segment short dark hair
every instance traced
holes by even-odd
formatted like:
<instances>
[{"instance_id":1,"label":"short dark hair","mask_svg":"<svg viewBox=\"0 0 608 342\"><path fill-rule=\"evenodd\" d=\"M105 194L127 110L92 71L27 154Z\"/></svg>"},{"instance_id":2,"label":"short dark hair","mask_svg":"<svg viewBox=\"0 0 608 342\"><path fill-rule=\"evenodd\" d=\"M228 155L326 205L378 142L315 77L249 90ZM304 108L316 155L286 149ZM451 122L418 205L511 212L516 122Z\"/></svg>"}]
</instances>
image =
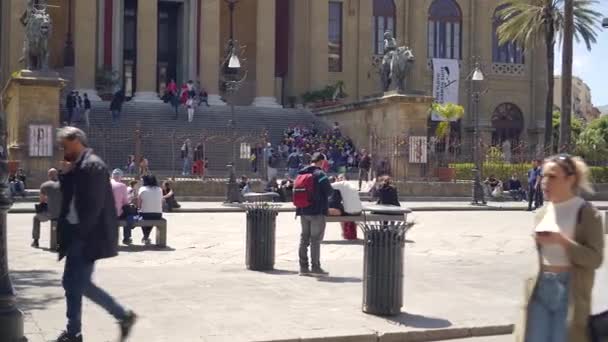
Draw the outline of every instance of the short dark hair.
<instances>
[{"instance_id":1,"label":"short dark hair","mask_svg":"<svg viewBox=\"0 0 608 342\"><path fill-rule=\"evenodd\" d=\"M158 182L155 176L153 175L144 175L142 178L144 187L145 186L154 187L158 187Z\"/></svg>"},{"instance_id":2,"label":"short dark hair","mask_svg":"<svg viewBox=\"0 0 608 342\"><path fill-rule=\"evenodd\" d=\"M133 180L129 182L129 184L132 188L133 187L139 182L137 180Z\"/></svg>"},{"instance_id":3,"label":"short dark hair","mask_svg":"<svg viewBox=\"0 0 608 342\"><path fill-rule=\"evenodd\" d=\"M320 152L316 152L312 155L311 162L314 163L319 162L325 160L325 156L321 153Z\"/></svg>"}]
</instances>

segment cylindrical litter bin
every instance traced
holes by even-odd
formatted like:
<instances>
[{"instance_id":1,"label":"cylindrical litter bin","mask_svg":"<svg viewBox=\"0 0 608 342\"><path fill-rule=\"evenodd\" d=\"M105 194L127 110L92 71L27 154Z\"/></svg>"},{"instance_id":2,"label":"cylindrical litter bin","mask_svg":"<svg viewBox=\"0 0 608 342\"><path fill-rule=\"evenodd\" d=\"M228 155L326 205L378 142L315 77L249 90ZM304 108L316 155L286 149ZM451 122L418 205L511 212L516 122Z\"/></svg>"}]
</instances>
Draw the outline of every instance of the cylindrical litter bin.
<instances>
[{"instance_id":1,"label":"cylindrical litter bin","mask_svg":"<svg viewBox=\"0 0 608 342\"><path fill-rule=\"evenodd\" d=\"M275 238L277 210L277 206L261 202L250 203L245 205L246 210L246 265L247 269L260 271L273 269L275 260Z\"/></svg>"},{"instance_id":2,"label":"cylindrical litter bin","mask_svg":"<svg viewBox=\"0 0 608 342\"><path fill-rule=\"evenodd\" d=\"M403 263L405 239L405 234L409 226L404 222L379 222L374 224L365 224L361 225L364 235L364 258L363 299L362 310L367 313L379 315L396 315L400 313L403 302Z\"/></svg>"}]
</instances>

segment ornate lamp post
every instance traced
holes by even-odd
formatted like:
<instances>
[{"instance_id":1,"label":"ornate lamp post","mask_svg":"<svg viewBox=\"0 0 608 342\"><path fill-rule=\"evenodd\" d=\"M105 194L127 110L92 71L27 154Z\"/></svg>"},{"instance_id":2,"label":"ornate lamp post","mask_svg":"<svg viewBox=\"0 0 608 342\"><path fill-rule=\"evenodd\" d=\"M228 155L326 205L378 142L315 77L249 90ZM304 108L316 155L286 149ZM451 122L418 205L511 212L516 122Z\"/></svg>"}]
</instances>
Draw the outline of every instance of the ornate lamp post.
<instances>
[{"instance_id":1,"label":"ornate lamp post","mask_svg":"<svg viewBox=\"0 0 608 342\"><path fill-rule=\"evenodd\" d=\"M478 85L483 81L485 77L481 69L478 58L475 58L473 70L470 76L471 84L471 91L473 102L474 124L474 141L473 145L474 151L474 161L475 167L473 171L474 173L474 181L472 193L472 204L486 204L483 188L481 184L482 173L480 140L479 131L479 104L482 93L483 94Z\"/></svg>"},{"instance_id":2,"label":"ornate lamp post","mask_svg":"<svg viewBox=\"0 0 608 342\"><path fill-rule=\"evenodd\" d=\"M8 188L7 184L8 176L8 170L6 140L6 115L2 110L2 105L0 102L0 333L0 340L10 342L23 342L28 340L24 337L23 320L23 313L17 308L16 301L16 296L11 281L8 267L7 244L7 213L12 204L7 194Z\"/></svg>"},{"instance_id":3,"label":"ornate lamp post","mask_svg":"<svg viewBox=\"0 0 608 342\"><path fill-rule=\"evenodd\" d=\"M242 48L234 37L234 10L239 0L223 0L227 3L230 13L230 36L226 46L225 53L220 72L225 96L231 108L231 119L229 122L229 126L232 132L232 151L231 162L228 166L229 170L229 179L227 185L227 194L226 203L241 202L241 198L235 172L236 160L236 127L234 97L242 85L247 75L246 68L242 64L243 58L241 58Z\"/></svg>"}]
</instances>

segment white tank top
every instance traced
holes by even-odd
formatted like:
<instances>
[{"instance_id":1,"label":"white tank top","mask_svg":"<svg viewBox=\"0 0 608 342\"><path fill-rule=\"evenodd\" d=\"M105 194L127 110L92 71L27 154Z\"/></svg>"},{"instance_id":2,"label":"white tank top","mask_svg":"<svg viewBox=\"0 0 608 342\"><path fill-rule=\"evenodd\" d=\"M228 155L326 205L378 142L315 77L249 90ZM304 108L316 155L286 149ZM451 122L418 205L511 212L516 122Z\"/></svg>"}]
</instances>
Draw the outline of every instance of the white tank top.
<instances>
[{"instance_id":1,"label":"white tank top","mask_svg":"<svg viewBox=\"0 0 608 342\"><path fill-rule=\"evenodd\" d=\"M574 197L562 203L555 203L549 202L547 206L547 210L545 215L541 221L534 230L541 231L560 232L570 238L574 238L574 235L578 217L578 213L581 207L584 203L583 199L579 197ZM540 249L543 264L549 266L570 266L571 264L565 249L560 245L542 245Z\"/></svg>"}]
</instances>

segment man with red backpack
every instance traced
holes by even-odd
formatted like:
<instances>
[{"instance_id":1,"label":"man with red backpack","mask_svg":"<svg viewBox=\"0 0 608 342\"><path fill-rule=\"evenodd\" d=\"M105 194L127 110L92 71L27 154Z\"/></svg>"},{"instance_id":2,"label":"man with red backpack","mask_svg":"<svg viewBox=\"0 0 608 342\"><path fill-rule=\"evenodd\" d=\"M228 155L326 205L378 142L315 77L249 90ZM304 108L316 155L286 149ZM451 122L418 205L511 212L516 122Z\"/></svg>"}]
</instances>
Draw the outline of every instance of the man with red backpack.
<instances>
[{"instance_id":1,"label":"man with red backpack","mask_svg":"<svg viewBox=\"0 0 608 342\"><path fill-rule=\"evenodd\" d=\"M299 251L300 275L325 275L329 274L321 268L320 261L320 244L323 239L326 223L325 217L328 213L328 199L333 192L331 185L327 176L321 169L321 165L325 159L324 155L320 153L315 153L312 157L310 166L306 167L301 170L296 178L293 189L293 202L296 208L296 215L300 216L302 228ZM310 245L311 267L309 270L308 249Z\"/></svg>"}]
</instances>

